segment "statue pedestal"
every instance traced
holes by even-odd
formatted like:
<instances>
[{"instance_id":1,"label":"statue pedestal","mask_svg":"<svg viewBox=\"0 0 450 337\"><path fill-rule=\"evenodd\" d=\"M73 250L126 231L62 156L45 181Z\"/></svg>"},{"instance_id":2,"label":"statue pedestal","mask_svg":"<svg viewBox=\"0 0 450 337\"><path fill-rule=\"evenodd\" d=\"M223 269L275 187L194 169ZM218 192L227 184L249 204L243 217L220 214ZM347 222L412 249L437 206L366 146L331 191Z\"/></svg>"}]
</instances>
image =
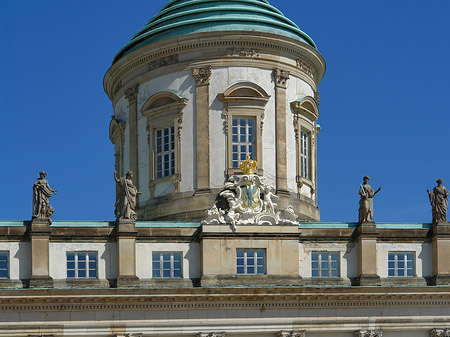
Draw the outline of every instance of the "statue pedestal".
<instances>
[{"instance_id":1,"label":"statue pedestal","mask_svg":"<svg viewBox=\"0 0 450 337\"><path fill-rule=\"evenodd\" d=\"M380 278L377 272L377 258L376 249L378 233L374 222L363 222L355 229L354 236L358 245L358 276L355 283L360 286L371 286L380 284Z\"/></svg>"},{"instance_id":2,"label":"statue pedestal","mask_svg":"<svg viewBox=\"0 0 450 337\"><path fill-rule=\"evenodd\" d=\"M431 282L435 285L450 285L450 259L448 258L450 255L450 223L446 222L444 223L442 222L434 225L433 224L431 238L432 236L433 260L433 274Z\"/></svg>"},{"instance_id":3,"label":"statue pedestal","mask_svg":"<svg viewBox=\"0 0 450 337\"><path fill-rule=\"evenodd\" d=\"M53 280L49 274L49 241L51 233L51 230L48 219L33 219L31 223L29 235L30 235L31 251L31 277L29 283L29 287L53 287Z\"/></svg>"},{"instance_id":4,"label":"statue pedestal","mask_svg":"<svg viewBox=\"0 0 450 337\"><path fill-rule=\"evenodd\" d=\"M128 219L118 219L116 223L117 256L118 275L117 276L116 287L134 287L139 286L139 279L136 275L136 240L137 232L135 228L135 222Z\"/></svg>"}]
</instances>

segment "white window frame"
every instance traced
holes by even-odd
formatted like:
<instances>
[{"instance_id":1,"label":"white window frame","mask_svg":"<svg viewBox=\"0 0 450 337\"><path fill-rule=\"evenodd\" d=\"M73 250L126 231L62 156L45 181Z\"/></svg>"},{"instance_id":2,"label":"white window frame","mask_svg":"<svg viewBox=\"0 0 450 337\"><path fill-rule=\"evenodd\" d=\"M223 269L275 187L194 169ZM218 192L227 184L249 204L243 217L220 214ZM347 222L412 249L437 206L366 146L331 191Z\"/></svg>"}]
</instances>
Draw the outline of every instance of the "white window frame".
<instances>
[{"instance_id":1,"label":"white window frame","mask_svg":"<svg viewBox=\"0 0 450 337\"><path fill-rule=\"evenodd\" d=\"M178 279L183 278L183 252L177 251L153 251L152 254L152 278L159 279ZM170 262L169 260L170 265L169 269L164 269L164 263L163 254L170 254ZM180 268L175 268L174 264L175 264L174 254L179 254L180 258ZM160 276L154 276L155 272L154 263L159 262L159 267L160 265L159 272ZM164 276L164 270L170 270L170 276ZM159 254L159 261L155 261L154 258L154 254ZM176 270L180 270L180 276L174 276Z\"/></svg>"},{"instance_id":2,"label":"white window frame","mask_svg":"<svg viewBox=\"0 0 450 337\"><path fill-rule=\"evenodd\" d=\"M256 118L251 116L233 116L232 121L232 128L231 132L232 140L231 142L232 146L231 152L232 158L232 169L239 169L242 161L246 160L247 156L250 155L251 159L256 160ZM246 151L242 151L242 147L244 147ZM245 121L243 126L241 121ZM250 125L249 121L252 121L252 125ZM240 133L243 129L245 133ZM243 136L246 140L241 140ZM235 147L237 148L237 151L234 151ZM235 160L235 154L237 155Z\"/></svg>"},{"instance_id":3,"label":"white window frame","mask_svg":"<svg viewBox=\"0 0 450 337\"><path fill-rule=\"evenodd\" d=\"M6 254L6 269L2 268L1 270L6 270L7 274L7 276L5 277L0 277L0 281L1 280L9 279L10 277L10 252L8 251L0 251L0 254Z\"/></svg>"},{"instance_id":4,"label":"white window frame","mask_svg":"<svg viewBox=\"0 0 450 337\"><path fill-rule=\"evenodd\" d=\"M336 251L311 251L311 278L336 278L340 277L341 273L340 258L340 252ZM314 277L313 273L314 269L318 271L318 275ZM332 267L332 262L337 262L337 268ZM313 258L316 253L318 255L318 259L316 262ZM323 259L323 254L327 254L327 258L325 262ZM332 261L332 256L337 256L337 261ZM318 267L316 268L313 267L314 262L318 263ZM337 275L332 275L334 270L337 270ZM326 262L327 266L323 268L322 263ZM327 270L328 276L322 274Z\"/></svg>"},{"instance_id":5,"label":"white window frame","mask_svg":"<svg viewBox=\"0 0 450 337\"><path fill-rule=\"evenodd\" d=\"M154 133L155 171L155 175L156 179L159 179L175 175L175 168L176 158L175 143L176 145L175 136L175 126L171 125L161 128L155 129ZM158 164L158 159L161 159L161 170L159 169ZM166 169L166 165L168 165L169 174L165 174ZM167 155L169 156L168 161L163 158ZM170 148L167 150L164 149L166 145ZM168 136L164 135L166 129L168 134ZM158 137L158 132L161 132L161 137ZM162 144L158 145L158 140L160 140ZM157 151L159 146L161 147L161 151ZM166 137L168 137L168 141L164 142Z\"/></svg>"},{"instance_id":6,"label":"white window frame","mask_svg":"<svg viewBox=\"0 0 450 337\"><path fill-rule=\"evenodd\" d=\"M311 174L311 131L301 127L300 138L300 173L301 177L312 181Z\"/></svg>"},{"instance_id":7,"label":"white window frame","mask_svg":"<svg viewBox=\"0 0 450 337\"><path fill-rule=\"evenodd\" d=\"M66 251L66 271L67 279L98 279L98 267L99 263L98 258L98 251ZM90 267L90 259L89 254L95 254L95 276L90 276L90 270L92 270ZM84 255L86 258L86 268L79 268L79 255ZM74 265L75 263L74 269L68 267L69 260L68 259L68 254L74 254ZM79 276L79 272L82 270L85 270L87 276ZM74 277L69 277L69 270L74 270Z\"/></svg>"},{"instance_id":8,"label":"white window frame","mask_svg":"<svg viewBox=\"0 0 450 337\"><path fill-rule=\"evenodd\" d=\"M404 277L416 277L416 256L415 252L411 251L389 251L387 260L388 262L388 267L387 272L389 278ZM408 268L408 263L409 261L408 256L412 256L412 267ZM404 255L402 262L398 258L400 253ZM399 270L403 270L403 275L399 275ZM412 274L408 276L408 270L412 270ZM389 259L391 255L394 257L393 262ZM403 268L398 267L400 263L404 264ZM390 270L394 271L394 275L390 275ZM393 263L393 267L389 267L391 262Z\"/></svg>"},{"instance_id":9,"label":"white window frame","mask_svg":"<svg viewBox=\"0 0 450 337\"><path fill-rule=\"evenodd\" d=\"M236 248L236 275L267 275L267 253L265 248ZM263 256L258 256L258 251L263 252ZM243 256L241 258L239 255L239 251L243 252ZM263 267L263 272L258 271L258 267L259 268ZM253 264L249 264L250 259L254 260ZM252 272L249 271L249 268L253 268L254 271ZM248 254L253 251L253 256ZM239 264L240 260L242 260L243 264ZM262 264L258 264L258 261L262 261ZM242 272L240 272L240 268L243 268Z\"/></svg>"}]
</instances>

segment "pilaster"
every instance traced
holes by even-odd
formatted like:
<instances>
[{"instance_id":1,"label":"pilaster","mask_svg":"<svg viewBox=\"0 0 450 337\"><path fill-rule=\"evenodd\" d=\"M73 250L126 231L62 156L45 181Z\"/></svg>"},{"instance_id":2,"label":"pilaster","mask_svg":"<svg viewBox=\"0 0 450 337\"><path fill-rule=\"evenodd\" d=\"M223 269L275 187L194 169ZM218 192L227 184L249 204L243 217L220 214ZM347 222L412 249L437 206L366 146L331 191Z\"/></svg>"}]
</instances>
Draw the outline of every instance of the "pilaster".
<instances>
[{"instance_id":1,"label":"pilaster","mask_svg":"<svg viewBox=\"0 0 450 337\"><path fill-rule=\"evenodd\" d=\"M199 68L192 68L192 75L196 82L196 152L197 192L210 191L210 168L209 129L209 82L211 74L211 65Z\"/></svg>"},{"instance_id":2,"label":"pilaster","mask_svg":"<svg viewBox=\"0 0 450 337\"><path fill-rule=\"evenodd\" d=\"M117 256L117 287L131 287L139 284L139 279L136 275L136 240L137 232L135 228L135 223L131 220L118 219L116 223Z\"/></svg>"},{"instance_id":3,"label":"pilaster","mask_svg":"<svg viewBox=\"0 0 450 337\"><path fill-rule=\"evenodd\" d=\"M53 287L53 280L49 274L49 242L51 234L51 230L48 219L34 219L31 223L29 232L31 247L31 276L29 286L33 288L36 287Z\"/></svg>"},{"instance_id":4,"label":"pilaster","mask_svg":"<svg viewBox=\"0 0 450 337\"><path fill-rule=\"evenodd\" d=\"M450 259L448 258L450 255L450 223L442 224L433 225L432 231L431 231L433 255L433 272L432 283L436 285L450 285Z\"/></svg>"},{"instance_id":5,"label":"pilaster","mask_svg":"<svg viewBox=\"0 0 450 337\"><path fill-rule=\"evenodd\" d=\"M355 284L362 286L373 285L380 285L380 278L377 272L377 257L376 250L378 234L375 223L369 224L360 224L355 230L354 236L358 245L358 276Z\"/></svg>"},{"instance_id":6,"label":"pilaster","mask_svg":"<svg viewBox=\"0 0 450 337\"><path fill-rule=\"evenodd\" d=\"M273 70L273 77L275 84L275 99L276 135L276 186L277 194L289 194L287 187L287 165L286 142L286 115L287 111L286 96L287 82L289 78L289 72L277 68Z\"/></svg>"},{"instance_id":7,"label":"pilaster","mask_svg":"<svg viewBox=\"0 0 450 337\"><path fill-rule=\"evenodd\" d=\"M129 126L129 142L130 164L130 170L133 171L133 178L132 178L134 186L139 186L138 182L139 178L138 167L138 137L137 114L137 105L138 89L138 85L134 85L125 91L125 95L128 101L129 116L128 120Z\"/></svg>"}]
</instances>

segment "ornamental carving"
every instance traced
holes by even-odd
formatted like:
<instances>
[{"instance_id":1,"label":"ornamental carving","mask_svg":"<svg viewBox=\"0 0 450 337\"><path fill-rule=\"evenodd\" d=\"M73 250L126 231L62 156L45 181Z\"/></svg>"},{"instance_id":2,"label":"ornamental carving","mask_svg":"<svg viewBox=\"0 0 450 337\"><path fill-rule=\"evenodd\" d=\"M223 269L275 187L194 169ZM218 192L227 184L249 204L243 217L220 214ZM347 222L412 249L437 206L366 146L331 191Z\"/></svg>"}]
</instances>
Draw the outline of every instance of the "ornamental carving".
<instances>
[{"instance_id":1,"label":"ornamental carving","mask_svg":"<svg viewBox=\"0 0 450 337\"><path fill-rule=\"evenodd\" d=\"M205 85L209 84L209 80L211 75L211 66L204 66L206 67L197 68L193 68L192 71L192 76L193 76L195 80L197 85Z\"/></svg>"},{"instance_id":2,"label":"ornamental carving","mask_svg":"<svg viewBox=\"0 0 450 337\"><path fill-rule=\"evenodd\" d=\"M232 49L228 49L227 54L229 56L249 57L251 58L254 57L259 57L260 55L258 51L253 49L238 49L234 48Z\"/></svg>"},{"instance_id":3,"label":"ornamental carving","mask_svg":"<svg viewBox=\"0 0 450 337\"><path fill-rule=\"evenodd\" d=\"M448 328L441 329L439 328L435 328L431 330L430 331L430 337L450 337L450 329Z\"/></svg>"},{"instance_id":4,"label":"ornamental carving","mask_svg":"<svg viewBox=\"0 0 450 337\"><path fill-rule=\"evenodd\" d=\"M149 63L149 71L154 70L164 66L172 65L173 64L178 63L178 55L170 55L170 56L162 58L159 59Z\"/></svg>"},{"instance_id":5,"label":"ornamental carving","mask_svg":"<svg viewBox=\"0 0 450 337\"><path fill-rule=\"evenodd\" d=\"M319 91L316 91L314 94L314 98L317 104L318 106L320 102Z\"/></svg>"},{"instance_id":6,"label":"ornamental carving","mask_svg":"<svg viewBox=\"0 0 450 337\"><path fill-rule=\"evenodd\" d=\"M297 58L296 63L297 67L302 71L311 77L314 78L314 75L312 70L307 64L302 61L298 59Z\"/></svg>"},{"instance_id":7,"label":"ornamental carving","mask_svg":"<svg viewBox=\"0 0 450 337\"><path fill-rule=\"evenodd\" d=\"M278 69L280 68L275 68L273 71L273 76L275 83L277 87L286 88L287 86L287 82L289 78L290 74L289 71Z\"/></svg>"},{"instance_id":8,"label":"ornamental carving","mask_svg":"<svg viewBox=\"0 0 450 337\"><path fill-rule=\"evenodd\" d=\"M264 184L263 177L255 174L257 163L248 156L246 161L241 162L240 167L244 174L240 176L233 176L228 179L224 186L224 190L219 193L218 203L208 210L206 219L201 224L230 224L234 231L237 225L272 225L281 224L298 225L297 217L291 205L282 210L276 210L276 201L279 197L271 192L274 190L272 186Z\"/></svg>"},{"instance_id":9,"label":"ornamental carving","mask_svg":"<svg viewBox=\"0 0 450 337\"><path fill-rule=\"evenodd\" d=\"M303 330L296 330L294 331L280 331L277 336L280 337L305 337L305 331Z\"/></svg>"},{"instance_id":10,"label":"ornamental carving","mask_svg":"<svg viewBox=\"0 0 450 337\"><path fill-rule=\"evenodd\" d=\"M355 337L382 337L383 331L381 330L358 330L354 332Z\"/></svg>"},{"instance_id":11,"label":"ornamental carving","mask_svg":"<svg viewBox=\"0 0 450 337\"><path fill-rule=\"evenodd\" d=\"M137 84L129 88L125 91L125 96L126 98L129 102L131 104L136 102L138 94L138 86Z\"/></svg>"}]
</instances>

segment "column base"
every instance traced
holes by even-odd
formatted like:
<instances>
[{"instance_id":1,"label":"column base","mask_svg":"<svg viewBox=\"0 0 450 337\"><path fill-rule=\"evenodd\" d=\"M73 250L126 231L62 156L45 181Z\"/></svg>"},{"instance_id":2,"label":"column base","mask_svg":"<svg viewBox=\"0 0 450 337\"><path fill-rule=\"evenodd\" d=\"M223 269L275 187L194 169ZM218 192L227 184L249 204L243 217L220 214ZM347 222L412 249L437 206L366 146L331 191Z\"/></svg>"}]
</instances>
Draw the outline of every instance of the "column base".
<instances>
[{"instance_id":1,"label":"column base","mask_svg":"<svg viewBox=\"0 0 450 337\"><path fill-rule=\"evenodd\" d=\"M438 274L433 276L432 276L430 281L431 285L450 285L450 275L443 275Z\"/></svg>"},{"instance_id":2,"label":"column base","mask_svg":"<svg viewBox=\"0 0 450 337\"><path fill-rule=\"evenodd\" d=\"M380 285L381 281L379 276L377 275L372 275L364 274L366 275L361 275L357 277L354 281L356 286L376 286Z\"/></svg>"},{"instance_id":3,"label":"column base","mask_svg":"<svg viewBox=\"0 0 450 337\"><path fill-rule=\"evenodd\" d=\"M137 276L133 276L129 275L131 276L118 276L116 282L116 287L139 287L140 285L140 281L138 277Z\"/></svg>"},{"instance_id":4,"label":"column base","mask_svg":"<svg viewBox=\"0 0 450 337\"><path fill-rule=\"evenodd\" d=\"M53 286L53 278L49 276L32 276L29 281L29 287L32 288L52 288Z\"/></svg>"},{"instance_id":5,"label":"column base","mask_svg":"<svg viewBox=\"0 0 450 337\"><path fill-rule=\"evenodd\" d=\"M201 188L197 189L194 193L194 195L201 194L208 194L212 193L212 192L211 188Z\"/></svg>"}]
</instances>

